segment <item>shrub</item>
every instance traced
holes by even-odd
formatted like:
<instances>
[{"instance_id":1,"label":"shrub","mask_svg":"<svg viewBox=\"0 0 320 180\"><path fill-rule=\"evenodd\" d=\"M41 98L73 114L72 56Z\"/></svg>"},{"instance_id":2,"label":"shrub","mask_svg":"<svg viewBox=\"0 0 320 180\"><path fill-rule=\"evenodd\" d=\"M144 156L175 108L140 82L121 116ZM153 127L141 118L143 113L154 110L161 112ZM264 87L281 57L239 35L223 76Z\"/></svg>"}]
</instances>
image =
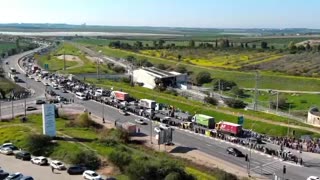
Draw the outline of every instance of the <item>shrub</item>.
<instances>
[{"instance_id":1,"label":"shrub","mask_svg":"<svg viewBox=\"0 0 320 180\"><path fill-rule=\"evenodd\" d=\"M227 98L229 99L225 99L224 101L229 107L236 108L245 108L247 104L240 100L235 99L231 98Z\"/></svg>"},{"instance_id":2,"label":"shrub","mask_svg":"<svg viewBox=\"0 0 320 180\"><path fill-rule=\"evenodd\" d=\"M54 144L51 142L52 138L48 136L37 134L32 134L27 137L26 146L28 151L32 154L36 156L40 156L40 155L44 156L48 156L52 153Z\"/></svg>"},{"instance_id":3,"label":"shrub","mask_svg":"<svg viewBox=\"0 0 320 180\"><path fill-rule=\"evenodd\" d=\"M70 156L70 162L73 164L80 164L86 166L88 169L95 170L99 168L101 164L101 162L99 158L94 152L86 150L87 151L82 151L74 153Z\"/></svg>"},{"instance_id":4,"label":"shrub","mask_svg":"<svg viewBox=\"0 0 320 180\"><path fill-rule=\"evenodd\" d=\"M218 104L218 100L212 97L207 96L207 97L204 98L204 101L209 104L213 105L217 105Z\"/></svg>"},{"instance_id":5,"label":"shrub","mask_svg":"<svg viewBox=\"0 0 320 180\"><path fill-rule=\"evenodd\" d=\"M131 156L128 153L128 152L121 151L117 150L115 150L111 152L108 158L108 159L122 171L124 171L126 167L130 164L131 160Z\"/></svg>"},{"instance_id":6,"label":"shrub","mask_svg":"<svg viewBox=\"0 0 320 180\"><path fill-rule=\"evenodd\" d=\"M203 71L201 72L200 72L195 76L194 76L193 80L195 84L201 85L205 83L208 83L212 81L211 74L209 72Z\"/></svg>"}]
</instances>

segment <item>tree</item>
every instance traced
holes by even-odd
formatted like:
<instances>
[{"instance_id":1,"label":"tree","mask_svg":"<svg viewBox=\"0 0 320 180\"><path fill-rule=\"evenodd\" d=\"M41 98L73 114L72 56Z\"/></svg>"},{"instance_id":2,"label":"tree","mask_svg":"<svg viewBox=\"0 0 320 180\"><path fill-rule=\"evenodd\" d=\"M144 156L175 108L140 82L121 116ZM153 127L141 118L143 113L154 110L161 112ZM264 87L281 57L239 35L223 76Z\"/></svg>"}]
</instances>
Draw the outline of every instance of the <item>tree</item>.
<instances>
[{"instance_id":1,"label":"tree","mask_svg":"<svg viewBox=\"0 0 320 180\"><path fill-rule=\"evenodd\" d=\"M224 79L215 79L214 85L212 86L214 86L214 90L223 90L221 91L231 90L234 86L238 86L237 85L235 82L226 80Z\"/></svg>"},{"instance_id":2,"label":"tree","mask_svg":"<svg viewBox=\"0 0 320 180\"><path fill-rule=\"evenodd\" d=\"M305 46L301 45L300 45L296 48L300 51L305 51L306 50Z\"/></svg>"},{"instance_id":3,"label":"tree","mask_svg":"<svg viewBox=\"0 0 320 180\"><path fill-rule=\"evenodd\" d=\"M203 83L208 83L212 81L211 74L209 72L203 71L201 72L199 72L194 78L194 83L200 85L205 84Z\"/></svg>"},{"instance_id":4,"label":"tree","mask_svg":"<svg viewBox=\"0 0 320 180\"><path fill-rule=\"evenodd\" d=\"M295 51L297 48L294 42L292 40L288 45L288 49L291 51Z\"/></svg>"},{"instance_id":5,"label":"tree","mask_svg":"<svg viewBox=\"0 0 320 180\"><path fill-rule=\"evenodd\" d=\"M279 97L278 102L278 108L282 110L287 110L289 108L290 104L290 103L287 102L287 98L283 97ZM276 109L277 107L277 101L276 99L270 102L271 108Z\"/></svg>"},{"instance_id":6,"label":"tree","mask_svg":"<svg viewBox=\"0 0 320 180\"><path fill-rule=\"evenodd\" d=\"M72 154L69 160L73 164L79 164L83 165L89 169L94 170L98 169L100 167L101 163L100 159L99 158L94 152L86 150L80 150L82 151L77 151L73 153Z\"/></svg>"},{"instance_id":7,"label":"tree","mask_svg":"<svg viewBox=\"0 0 320 180\"><path fill-rule=\"evenodd\" d=\"M267 49L268 47L268 43L264 41L262 41L261 44L261 48L263 49Z\"/></svg>"},{"instance_id":8,"label":"tree","mask_svg":"<svg viewBox=\"0 0 320 180\"><path fill-rule=\"evenodd\" d=\"M55 145L51 142L52 138L48 136L37 134L32 134L27 137L26 144L27 150L32 154L36 156L41 156L39 155L48 156L53 150L53 146Z\"/></svg>"},{"instance_id":9,"label":"tree","mask_svg":"<svg viewBox=\"0 0 320 180\"><path fill-rule=\"evenodd\" d=\"M157 64L157 68L162 70L166 70L167 68L167 66L161 63L159 64Z\"/></svg>"},{"instance_id":10,"label":"tree","mask_svg":"<svg viewBox=\"0 0 320 180\"><path fill-rule=\"evenodd\" d=\"M159 48L163 48L164 43L165 45L165 40L161 39L160 39L158 43Z\"/></svg>"},{"instance_id":11,"label":"tree","mask_svg":"<svg viewBox=\"0 0 320 180\"><path fill-rule=\"evenodd\" d=\"M310 51L312 49L310 43L307 43L305 48L306 48L307 51Z\"/></svg>"},{"instance_id":12,"label":"tree","mask_svg":"<svg viewBox=\"0 0 320 180\"><path fill-rule=\"evenodd\" d=\"M133 63L135 63L133 62L137 59L135 57L130 55L131 56L127 56L126 59L128 62Z\"/></svg>"},{"instance_id":13,"label":"tree","mask_svg":"<svg viewBox=\"0 0 320 180\"><path fill-rule=\"evenodd\" d=\"M252 44L252 49L256 49L256 44Z\"/></svg>"},{"instance_id":14,"label":"tree","mask_svg":"<svg viewBox=\"0 0 320 180\"><path fill-rule=\"evenodd\" d=\"M244 97L245 95L244 90L239 88L238 86L234 86L231 90L232 93L236 96L240 97Z\"/></svg>"},{"instance_id":15,"label":"tree","mask_svg":"<svg viewBox=\"0 0 320 180\"><path fill-rule=\"evenodd\" d=\"M235 108L245 108L247 104L240 100L234 99L232 98L228 98L224 100L225 104L226 104L230 107Z\"/></svg>"},{"instance_id":16,"label":"tree","mask_svg":"<svg viewBox=\"0 0 320 180\"><path fill-rule=\"evenodd\" d=\"M137 49L142 49L143 47L143 43L141 41L137 41L134 43L134 47Z\"/></svg>"},{"instance_id":17,"label":"tree","mask_svg":"<svg viewBox=\"0 0 320 180\"><path fill-rule=\"evenodd\" d=\"M182 55L180 54L179 53L177 57L179 62L180 61L182 60Z\"/></svg>"},{"instance_id":18,"label":"tree","mask_svg":"<svg viewBox=\"0 0 320 180\"><path fill-rule=\"evenodd\" d=\"M320 52L320 43L317 47L317 51Z\"/></svg>"},{"instance_id":19,"label":"tree","mask_svg":"<svg viewBox=\"0 0 320 180\"><path fill-rule=\"evenodd\" d=\"M217 105L218 104L218 100L213 97L210 97L208 96L204 98L204 102L205 102L212 105Z\"/></svg>"},{"instance_id":20,"label":"tree","mask_svg":"<svg viewBox=\"0 0 320 180\"><path fill-rule=\"evenodd\" d=\"M131 161L131 157L128 152L116 150L112 151L108 157L109 157L108 159L122 171L124 171L125 167L127 167L129 165Z\"/></svg>"},{"instance_id":21,"label":"tree","mask_svg":"<svg viewBox=\"0 0 320 180\"><path fill-rule=\"evenodd\" d=\"M185 66L179 65L177 67L176 65L175 71L179 72L180 73L187 73L187 70Z\"/></svg>"},{"instance_id":22,"label":"tree","mask_svg":"<svg viewBox=\"0 0 320 180\"><path fill-rule=\"evenodd\" d=\"M193 47L191 48L195 47L195 41L194 40L190 40L189 43L189 47Z\"/></svg>"}]
</instances>

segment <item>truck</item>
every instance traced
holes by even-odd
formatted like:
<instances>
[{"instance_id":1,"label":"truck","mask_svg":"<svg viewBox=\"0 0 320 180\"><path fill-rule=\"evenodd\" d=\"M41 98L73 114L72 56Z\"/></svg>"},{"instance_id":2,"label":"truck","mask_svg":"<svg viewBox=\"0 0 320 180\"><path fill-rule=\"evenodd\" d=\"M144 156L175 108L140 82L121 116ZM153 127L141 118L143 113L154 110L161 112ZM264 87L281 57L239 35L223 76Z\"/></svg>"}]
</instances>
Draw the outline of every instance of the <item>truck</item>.
<instances>
[{"instance_id":1,"label":"truck","mask_svg":"<svg viewBox=\"0 0 320 180\"><path fill-rule=\"evenodd\" d=\"M35 65L33 65L31 71L32 69L32 73L36 73L37 70L39 70L39 67Z\"/></svg>"},{"instance_id":2,"label":"truck","mask_svg":"<svg viewBox=\"0 0 320 180\"><path fill-rule=\"evenodd\" d=\"M153 109L153 111L156 107L156 101L148 99L140 99L139 104L140 107L148 109Z\"/></svg>"},{"instance_id":3,"label":"truck","mask_svg":"<svg viewBox=\"0 0 320 180\"><path fill-rule=\"evenodd\" d=\"M130 122L126 122L122 123L116 122L116 127L117 127L125 131L131 135L134 135L136 132L136 125Z\"/></svg>"},{"instance_id":4,"label":"truck","mask_svg":"<svg viewBox=\"0 0 320 180\"><path fill-rule=\"evenodd\" d=\"M213 129L215 128L215 121L214 117L209 116L201 114L196 114L193 116L191 121L195 124L206 128Z\"/></svg>"},{"instance_id":5,"label":"truck","mask_svg":"<svg viewBox=\"0 0 320 180\"><path fill-rule=\"evenodd\" d=\"M123 101L125 101L129 99L129 94L124 92L118 91L112 91L111 93L111 97L113 97L118 100Z\"/></svg>"},{"instance_id":6,"label":"truck","mask_svg":"<svg viewBox=\"0 0 320 180\"><path fill-rule=\"evenodd\" d=\"M222 121L216 124L216 129L217 131L222 133L231 134L237 136L241 135L242 131L242 126L238 124Z\"/></svg>"}]
</instances>

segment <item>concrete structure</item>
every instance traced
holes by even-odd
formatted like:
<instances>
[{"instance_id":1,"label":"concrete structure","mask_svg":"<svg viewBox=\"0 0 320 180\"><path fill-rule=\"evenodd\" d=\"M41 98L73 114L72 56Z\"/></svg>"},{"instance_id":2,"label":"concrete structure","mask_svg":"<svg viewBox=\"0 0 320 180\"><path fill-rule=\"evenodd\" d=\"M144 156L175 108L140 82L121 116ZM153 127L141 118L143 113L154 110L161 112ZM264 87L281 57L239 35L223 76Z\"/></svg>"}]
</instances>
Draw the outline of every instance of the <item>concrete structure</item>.
<instances>
[{"instance_id":1,"label":"concrete structure","mask_svg":"<svg viewBox=\"0 0 320 180\"><path fill-rule=\"evenodd\" d=\"M187 74L182 74L177 72L171 71L170 72L158 69L153 67L149 68L144 67L133 71L133 82L136 83L141 83L143 87L147 88L152 89L158 86L169 87L183 88L187 83L188 78Z\"/></svg>"},{"instance_id":2,"label":"concrete structure","mask_svg":"<svg viewBox=\"0 0 320 180\"><path fill-rule=\"evenodd\" d=\"M312 124L310 125L319 126L320 128L320 112L318 108L316 107L314 107L310 109L308 113L307 123Z\"/></svg>"}]
</instances>

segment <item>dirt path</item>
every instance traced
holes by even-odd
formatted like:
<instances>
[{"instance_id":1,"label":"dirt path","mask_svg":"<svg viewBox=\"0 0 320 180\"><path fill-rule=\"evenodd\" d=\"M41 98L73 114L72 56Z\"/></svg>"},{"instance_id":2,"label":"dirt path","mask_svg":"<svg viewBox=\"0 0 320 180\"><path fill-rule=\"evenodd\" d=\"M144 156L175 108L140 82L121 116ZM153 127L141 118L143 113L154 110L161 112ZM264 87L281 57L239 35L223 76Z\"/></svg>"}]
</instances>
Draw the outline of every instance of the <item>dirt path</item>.
<instances>
[{"instance_id":1,"label":"dirt path","mask_svg":"<svg viewBox=\"0 0 320 180\"><path fill-rule=\"evenodd\" d=\"M84 66L84 62L77 56L69 55L61 55L56 57L59 58L57 59L64 60L64 57L66 61L73 61L78 63L77 65L65 68L68 69L66 70L71 69L78 68Z\"/></svg>"}]
</instances>

